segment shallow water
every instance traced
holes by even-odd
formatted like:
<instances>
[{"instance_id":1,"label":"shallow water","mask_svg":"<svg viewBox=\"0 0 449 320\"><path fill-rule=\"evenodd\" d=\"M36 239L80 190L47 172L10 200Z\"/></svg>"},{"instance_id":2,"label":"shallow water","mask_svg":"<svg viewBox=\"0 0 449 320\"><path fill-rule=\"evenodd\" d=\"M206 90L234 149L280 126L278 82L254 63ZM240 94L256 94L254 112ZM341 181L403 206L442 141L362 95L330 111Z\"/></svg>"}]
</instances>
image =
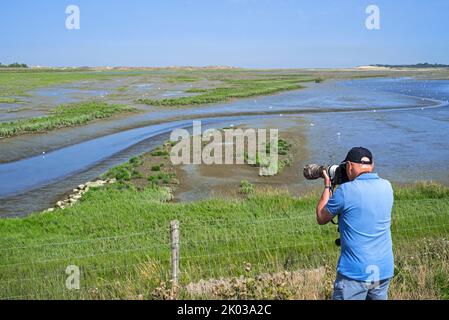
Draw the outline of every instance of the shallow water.
<instances>
[{"instance_id":1,"label":"shallow water","mask_svg":"<svg viewBox=\"0 0 449 320\"><path fill-rule=\"evenodd\" d=\"M109 121L98 122L75 128L71 128L50 132L49 134L28 136L24 139L20 137L9 139L3 142L3 149L0 155L0 163L11 162L25 157L29 157L77 143L100 136L106 135L136 127L145 126L156 123L185 119L205 118L218 115L225 116L259 114L276 114L300 112L304 113L314 112L343 111L361 109L403 108L432 105L436 102L391 93L375 94L368 89L364 89L339 86L337 81L330 81L327 83L317 84L307 84L310 88L263 97L239 100L226 103L183 109L175 108L155 109L149 107L149 111Z\"/></svg>"},{"instance_id":2,"label":"shallow water","mask_svg":"<svg viewBox=\"0 0 449 320\"><path fill-rule=\"evenodd\" d=\"M305 117L310 122L308 130L308 147L315 163L338 163L344 159L346 153L351 147L361 145L371 149L374 155L378 172L384 177L396 182L407 183L422 180L430 180L446 184L449 183L449 119L449 108L447 104L440 108L416 108L408 110L384 111L360 113L309 115ZM376 94L384 92L396 92L419 97L439 100L445 102L449 101L449 80L416 80L408 79L377 79L342 82L341 86L355 88L372 89Z\"/></svg>"},{"instance_id":3,"label":"shallow water","mask_svg":"<svg viewBox=\"0 0 449 320\"><path fill-rule=\"evenodd\" d=\"M398 182L410 182L423 179L448 183L449 161L449 107L429 108L438 101L449 101L449 80L379 79L337 81L314 85L308 89L289 92L260 98L250 99L192 109L160 111L133 116L113 122L100 123L80 128L72 128L53 135L24 137L2 143L2 161L17 154L35 154L31 157L0 165L0 215L4 216L25 214L52 206L56 199L80 183L93 179L108 168L119 163L156 145L175 127L185 127L191 125L191 120L168 121L176 117L205 117L223 113L230 116L202 121L218 127L240 122L249 125L262 117L281 117L283 112L291 112L290 117L299 117L304 119L309 162L334 163L341 161L350 147L363 144L374 152L378 170L381 175ZM87 139L101 128L106 132L133 124L165 120L171 123L152 125L111 134L81 143L76 139ZM39 150L47 150L45 144L54 145L68 143L72 145L42 154ZM272 115L248 115L231 118L233 114L272 112ZM58 134L61 141L54 143Z\"/></svg>"}]
</instances>

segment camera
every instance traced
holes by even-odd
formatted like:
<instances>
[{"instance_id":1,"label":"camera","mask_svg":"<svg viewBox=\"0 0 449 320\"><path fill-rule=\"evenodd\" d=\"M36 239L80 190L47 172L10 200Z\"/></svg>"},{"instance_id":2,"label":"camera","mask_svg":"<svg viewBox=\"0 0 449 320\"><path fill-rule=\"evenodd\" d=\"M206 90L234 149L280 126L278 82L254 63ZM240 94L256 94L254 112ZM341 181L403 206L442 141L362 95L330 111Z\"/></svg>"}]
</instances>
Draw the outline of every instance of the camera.
<instances>
[{"instance_id":1,"label":"camera","mask_svg":"<svg viewBox=\"0 0 449 320\"><path fill-rule=\"evenodd\" d=\"M332 165L324 166L326 165L309 164L304 167L303 172L304 177L309 180L314 180L320 178L324 178L323 171L326 171L331 180L331 182L333 189L336 185L340 185L349 181L346 171L346 163L344 162L338 165Z\"/></svg>"}]
</instances>

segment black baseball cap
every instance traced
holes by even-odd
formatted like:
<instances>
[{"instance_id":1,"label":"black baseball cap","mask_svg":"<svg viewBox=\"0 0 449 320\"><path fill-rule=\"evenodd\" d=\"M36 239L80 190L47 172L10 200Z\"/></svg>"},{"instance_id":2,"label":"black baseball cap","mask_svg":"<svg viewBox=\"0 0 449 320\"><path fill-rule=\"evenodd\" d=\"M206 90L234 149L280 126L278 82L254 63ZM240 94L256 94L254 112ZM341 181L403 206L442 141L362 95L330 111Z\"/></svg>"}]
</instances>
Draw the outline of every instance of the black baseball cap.
<instances>
[{"instance_id":1,"label":"black baseball cap","mask_svg":"<svg viewBox=\"0 0 449 320\"><path fill-rule=\"evenodd\" d=\"M367 164L371 164L373 163L373 159L372 154L368 149L361 147L353 147L348 153L344 161L342 162L346 162L349 161L354 163ZM369 160L370 161L362 160L363 158L368 158Z\"/></svg>"}]
</instances>

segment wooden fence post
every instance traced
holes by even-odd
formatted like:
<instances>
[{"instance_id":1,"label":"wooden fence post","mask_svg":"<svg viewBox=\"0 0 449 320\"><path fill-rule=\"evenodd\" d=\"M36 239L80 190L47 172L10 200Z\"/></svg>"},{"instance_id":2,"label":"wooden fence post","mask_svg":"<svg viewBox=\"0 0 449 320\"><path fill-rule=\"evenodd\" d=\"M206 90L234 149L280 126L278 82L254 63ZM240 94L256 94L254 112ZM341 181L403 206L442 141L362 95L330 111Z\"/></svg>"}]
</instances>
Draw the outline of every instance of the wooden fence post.
<instances>
[{"instance_id":1,"label":"wooden fence post","mask_svg":"<svg viewBox=\"0 0 449 320\"><path fill-rule=\"evenodd\" d=\"M179 226L179 222L178 220L174 220L170 222L171 244L171 257L172 277L172 281L174 286L178 286L179 270L180 247L180 241L179 243L180 235Z\"/></svg>"}]
</instances>

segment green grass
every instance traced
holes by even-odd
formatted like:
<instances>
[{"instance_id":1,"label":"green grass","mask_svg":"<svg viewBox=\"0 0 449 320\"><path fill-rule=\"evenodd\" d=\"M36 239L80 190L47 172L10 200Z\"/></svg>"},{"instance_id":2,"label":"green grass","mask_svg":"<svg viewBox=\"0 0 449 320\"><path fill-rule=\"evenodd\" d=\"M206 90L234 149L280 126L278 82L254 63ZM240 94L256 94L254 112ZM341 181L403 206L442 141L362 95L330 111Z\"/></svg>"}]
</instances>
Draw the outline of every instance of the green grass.
<instances>
[{"instance_id":1,"label":"green grass","mask_svg":"<svg viewBox=\"0 0 449 320\"><path fill-rule=\"evenodd\" d=\"M173 178L175 178L175 173L169 173L164 172L160 173L157 173L159 174L149 176L148 179L151 182L156 184L160 182L161 182L164 184L168 184L173 182ZM151 170L154 171L158 171L156 170Z\"/></svg>"},{"instance_id":2,"label":"green grass","mask_svg":"<svg viewBox=\"0 0 449 320\"><path fill-rule=\"evenodd\" d=\"M16 113L32 109L28 107L24 107L22 108L15 108L7 109L3 112L8 113Z\"/></svg>"},{"instance_id":3,"label":"green grass","mask_svg":"<svg viewBox=\"0 0 449 320\"><path fill-rule=\"evenodd\" d=\"M106 179L115 179L121 182L129 181L134 178L140 178L140 174L137 169L143 162L142 157L140 156L138 157L132 157L129 161L125 163L112 168L102 175L101 178Z\"/></svg>"},{"instance_id":4,"label":"green grass","mask_svg":"<svg viewBox=\"0 0 449 320\"><path fill-rule=\"evenodd\" d=\"M180 76L173 76L167 77L166 81L169 83L186 83L195 82L199 80L199 79L195 77L179 75Z\"/></svg>"},{"instance_id":5,"label":"green grass","mask_svg":"<svg viewBox=\"0 0 449 320\"><path fill-rule=\"evenodd\" d=\"M209 89L201 88L191 88L184 91L187 93L204 93L208 92Z\"/></svg>"},{"instance_id":6,"label":"green grass","mask_svg":"<svg viewBox=\"0 0 449 320\"><path fill-rule=\"evenodd\" d=\"M291 153L289 156L289 152L292 146L289 142L283 139L278 139L278 145L277 152L279 157L278 160L278 169L277 174L281 174L285 167L290 166L292 163ZM264 159L260 156L257 152L253 163L249 165L256 167L267 166L269 165L269 161ZM267 143L265 147L265 153L269 156L271 152L271 148L270 143ZM247 152L244 153L245 163L249 163L249 156Z\"/></svg>"},{"instance_id":7,"label":"green grass","mask_svg":"<svg viewBox=\"0 0 449 320\"><path fill-rule=\"evenodd\" d=\"M287 155L289 150L290 150L291 146L292 145L285 140L281 139L279 139L278 142L278 154L281 155ZM267 144L267 152L269 152L270 148L269 144Z\"/></svg>"},{"instance_id":8,"label":"green grass","mask_svg":"<svg viewBox=\"0 0 449 320\"><path fill-rule=\"evenodd\" d=\"M123 87L118 87L116 90L119 92L124 92L128 90L130 88L127 86L121 86ZM120 96L118 93L117 96Z\"/></svg>"},{"instance_id":9,"label":"green grass","mask_svg":"<svg viewBox=\"0 0 449 320\"><path fill-rule=\"evenodd\" d=\"M15 98L10 98L0 97L0 103L14 103L19 102L19 100Z\"/></svg>"},{"instance_id":10,"label":"green grass","mask_svg":"<svg viewBox=\"0 0 449 320\"><path fill-rule=\"evenodd\" d=\"M242 180L240 183L240 193L247 195L252 194L255 192L255 186L248 181L246 180Z\"/></svg>"},{"instance_id":11,"label":"green grass","mask_svg":"<svg viewBox=\"0 0 449 320\"><path fill-rule=\"evenodd\" d=\"M168 156L170 155L169 151L165 150L155 149L157 150L152 151L151 154L153 156Z\"/></svg>"},{"instance_id":12,"label":"green grass","mask_svg":"<svg viewBox=\"0 0 449 320\"><path fill-rule=\"evenodd\" d=\"M87 102L85 103L78 103L58 106L52 111L50 115L46 116L27 119L0 123L0 137L9 137L29 133L38 133L65 127L69 127L82 125L94 120L97 119L109 118L116 114L131 112L135 110L134 108L124 105L110 104L99 102Z\"/></svg>"},{"instance_id":13,"label":"green grass","mask_svg":"<svg viewBox=\"0 0 449 320\"><path fill-rule=\"evenodd\" d=\"M0 70L0 97L20 95L27 95L27 91L38 88L55 86L89 80L94 81L110 80L111 79L118 76L130 76L136 74L131 72L96 71L81 71L77 70L73 71L57 71L25 69L26 70Z\"/></svg>"},{"instance_id":14,"label":"green grass","mask_svg":"<svg viewBox=\"0 0 449 320\"><path fill-rule=\"evenodd\" d=\"M242 98L254 96L266 95L284 91L299 89L304 87L299 83L304 82L313 81L313 79L301 76L294 77L280 77L272 78L268 77L260 79L221 79L225 82L226 86L209 89L189 89L188 92L197 92L201 94L195 96L160 99L139 99L138 102L150 105L161 106L180 106L204 104L222 102L234 98Z\"/></svg>"},{"instance_id":15,"label":"green grass","mask_svg":"<svg viewBox=\"0 0 449 320\"><path fill-rule=\"evenodd\" d=\"M78 204L70 208L49 213L37 214L21 219L0 219L1 248L0 254L0 298L79 298L92 299L115 298L150 298L163 296L163 286L156 290L160 283L169 280L170 258L169 226L172 219L179 219L181 228L181 286L201 280L220 277L253 276L270 271L308 269L324 266L333 271L339 251L332 242L338 236L334 225L318 226L315 220L316 193L299 199L279 190L250 193L244 200L216 199L186 203L171 203L170 189L162 187L150 187L139 192L133 188L120 183L99 189L91 189ZM448 269L447 243L449 210L449 188L429 184L404 189L396 188L396 197L393 213L392 229L397 263L397 275L391 294L397 297L406 292L423 297L425 293L420 291L418 276L427 271L426 286L432 284L432 293L440 297L447 295ZM81 290L70 291L65 288L66 270L67 265L78 265L81 271ZM247 264L252 266L250 271L244 271ZM189 297L182 290L180 296ZM421 263L424 269L418 274Z\"/></svg>"}]
</instances>

